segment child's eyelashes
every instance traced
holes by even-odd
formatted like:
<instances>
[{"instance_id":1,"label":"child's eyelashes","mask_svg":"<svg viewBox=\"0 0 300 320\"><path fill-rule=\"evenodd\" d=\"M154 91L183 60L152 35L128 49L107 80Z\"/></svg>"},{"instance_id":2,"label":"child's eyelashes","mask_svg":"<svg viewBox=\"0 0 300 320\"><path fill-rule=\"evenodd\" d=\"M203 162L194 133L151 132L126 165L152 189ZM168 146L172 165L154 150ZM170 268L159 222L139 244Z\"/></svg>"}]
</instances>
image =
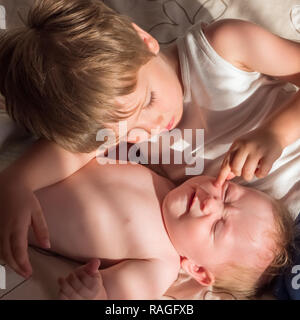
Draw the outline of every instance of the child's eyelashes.
<instances>
[{"instance_id":1,"label":"child's eyelashes","mask_svg":"<svg viewBox=\"0 0 300 320\"><path fill-rule=\"evenodd\" d=\"M151 91L151 95L149 104L145 106L145 109L151 108L154 104L154 103L157 99L156 95L154 91Z\"/></svg>"}]
</instances>

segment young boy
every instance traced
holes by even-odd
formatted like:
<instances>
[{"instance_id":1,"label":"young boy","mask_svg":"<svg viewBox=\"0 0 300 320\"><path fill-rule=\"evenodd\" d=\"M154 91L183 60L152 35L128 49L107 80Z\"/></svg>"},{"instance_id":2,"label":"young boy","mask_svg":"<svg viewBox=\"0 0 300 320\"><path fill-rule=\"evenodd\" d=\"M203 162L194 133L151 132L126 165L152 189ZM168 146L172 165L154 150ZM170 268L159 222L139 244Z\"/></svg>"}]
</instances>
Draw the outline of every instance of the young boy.
<instances>
[{"instance_id":1,"label":"young boy","mask_svg":"<svg viewBox=\"0 0 300 320\"><path fill-rule=\"evenodd\" d=\"M0 247L5 260L17 272L28 278L32 272L27 253L27 229L32 226L38 243L45 248L50 247L47 225L34 191L62 180L69 176L89 162L95 155L94 151L100 143L96 141L97 129L111 128L117 132L119 120L126 119L128 131L122 138L134 143L140 130L150 135L151 129L170 130L174 128L206 128L205 148L206 154L204 174L216 175L222 159L233 140L241 136L252 147L245 162L244 151L242 159L230 164L233 172L247 179L253 176L258 161L260 170L255 175L262 177L284 147L299 138L299 93L295 94L276 114L273 104L285 80L299 85L298 74L300 70L299 44L278 37L251 23L232 20L219 21L202 29L202 25L195 25L186 36L161 52L156 40L126 17L119 15L99 1L63 0L38 0L30 12L26 27L4 33L1 37L0 64L0 91L5 96L7 112L12 118L42 139L35 144L26 154L1 173L0 182L1 188ZM160 170L175 181L186 179L184 163L177 171L172 164L161 166ZM249 136L242 136L264 121L272 114L271 118ZM227 167L218 180L221 185L228 173ZM250 108L245 101L253 101ZM288 122L289 132L284 130ZM242 167L236 167L235 162L240 163ZM208 154L215 149L217 154ZM214 119L219 120L218 127Z\"/></svg>"},{"instance_id":2,"label":"young boy","mask_svg":"<svg viewBox=\"0 0 300 320\"><path fill-rule=\"evenodd\" d=\"M214 187L214 177L198 176L190 179L175 189L173 183L141 165L121 164L98 166L96 160L92 160L89 164L67 179L52 186L36 191L36 195L41 204L51 234L52 246L51 250L60 254L88 264L77 269L64 279L60 279L60 299L101 299L106 294L108 299L159 299L177 278L180 266L197 281L202 285L220 288L240 297L253 296L256 292L278 268L288 261L287 247L292 239L293 231L293 219L283 211L271 197L259 191L228 182L221 187ZM30 230L29 241L37 246L32 231ZM102 270L98 271L99 262L93 258L100 258Z\"/></svg>"}]
</instances>

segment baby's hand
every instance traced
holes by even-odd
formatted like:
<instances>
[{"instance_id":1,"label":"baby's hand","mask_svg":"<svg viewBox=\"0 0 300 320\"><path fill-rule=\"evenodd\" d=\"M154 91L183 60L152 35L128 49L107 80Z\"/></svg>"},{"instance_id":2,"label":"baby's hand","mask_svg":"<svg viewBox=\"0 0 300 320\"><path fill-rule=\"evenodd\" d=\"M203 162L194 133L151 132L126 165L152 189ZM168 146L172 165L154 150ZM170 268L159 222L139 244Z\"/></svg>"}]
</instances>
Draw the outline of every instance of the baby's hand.
<instances>
[{"instance_id":1,"label":"baby's hand","mask_svg":"<svg viewBox=\"0 0 300 320\"><path fill-rule=\"evenodd\" d=\"M103 285L102 277L99 271L100 261L99 259L92 259L86 264L78 268L72 273L69 274L65 279L61 278L57 279L60 286L59 297L60 300L107 300L107 296L106 291Z\"/></svg>"},{"instance_id":2,"label":"baby's hand","mask_svg":"<svg viewBox=\"0 0 300 320\"><path fill-rule=\"evenodd\" d=\"M235 176L241 176L248 181L252 180L254 175L260 178L265 177L271 169L273 164L280 156L282 154L283 148L275 134L262 127L245 134L234 142L225 156L218 176L214 185L219 186L223 184L225 180L231 179Z\"/></svg>"}]
</instances>

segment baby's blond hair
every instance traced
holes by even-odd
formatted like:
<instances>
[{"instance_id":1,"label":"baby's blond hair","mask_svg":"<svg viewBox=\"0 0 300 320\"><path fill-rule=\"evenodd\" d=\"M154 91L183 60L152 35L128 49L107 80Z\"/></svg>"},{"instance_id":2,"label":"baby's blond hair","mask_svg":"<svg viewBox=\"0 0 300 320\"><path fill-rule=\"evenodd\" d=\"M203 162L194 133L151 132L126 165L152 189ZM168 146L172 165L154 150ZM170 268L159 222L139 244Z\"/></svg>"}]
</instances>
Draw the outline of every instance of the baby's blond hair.
<instances>
[{"instance_id":1,"label":"baby's blond hair","mask_svg":"<svg viewBox=\"0 0 300 320\"><path fill-rule=\"evenodd\" d=\"M268 232L273 241L273 248L268 250L272 250L273 259L265 271L259 270L253 266L248 266L232 264L225 266L224 271L221 275L216 278L213 288L214 291L228 291L237 298L255 298L271 281L274 277L279 274L280 270L290 264L290 248L292 247L295 233L294 222L289 212L279 200L271 199L272 203L274 220L274 230ZM265 249L262 248L262 250L259 254L264 255Z\"/></svg>"},{"instance_id":2,"label":"baby's blond hair","mask_svg":"<svg viewBox=\"0 0 300 320\"><path fill-rule=\"evenodd\" d=\"M133 27L131 19L114 11L98 0L37 0L30 10L24 27L2 32L0 39L0 92L5 98L7 112L16 122L37 136L52 140L68 150L75 152L91 152L101 144L95 140L97 131L129 117L135 110L124 111L113 103L114 98L132 93L136 89L138 69L156 55L150 52Z\"/></svg>"}]
</instances>

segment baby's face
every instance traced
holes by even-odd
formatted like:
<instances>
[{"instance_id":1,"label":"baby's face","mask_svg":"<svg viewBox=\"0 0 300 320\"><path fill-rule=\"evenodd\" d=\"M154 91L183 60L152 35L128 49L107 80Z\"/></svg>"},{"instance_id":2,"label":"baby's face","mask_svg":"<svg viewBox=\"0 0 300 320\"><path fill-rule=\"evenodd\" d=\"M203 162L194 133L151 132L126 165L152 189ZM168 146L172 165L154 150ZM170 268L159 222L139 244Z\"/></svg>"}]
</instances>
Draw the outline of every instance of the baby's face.
<instances>
[{"instance_id":1,"label":"baby's face","mask_svg":"<svg viewBox=\"0 0 300 320\"><path fill-rule=\"evenodd\" d=\"M269 196L259 191L241 186L228 181L221 187L214 187L215 178L204 176L198 176L187 181L167 194L163 203L163 216L170 239L180 256L188 258L193 264L206 267L210 272L218 273L218 265L231 263L255 266L265 269L273 258L264 253L264 259L258 253L263 248L271 248L272 244L271 237L267 234L274 226L272 206Z\"/></svg>"}]
</instances>

